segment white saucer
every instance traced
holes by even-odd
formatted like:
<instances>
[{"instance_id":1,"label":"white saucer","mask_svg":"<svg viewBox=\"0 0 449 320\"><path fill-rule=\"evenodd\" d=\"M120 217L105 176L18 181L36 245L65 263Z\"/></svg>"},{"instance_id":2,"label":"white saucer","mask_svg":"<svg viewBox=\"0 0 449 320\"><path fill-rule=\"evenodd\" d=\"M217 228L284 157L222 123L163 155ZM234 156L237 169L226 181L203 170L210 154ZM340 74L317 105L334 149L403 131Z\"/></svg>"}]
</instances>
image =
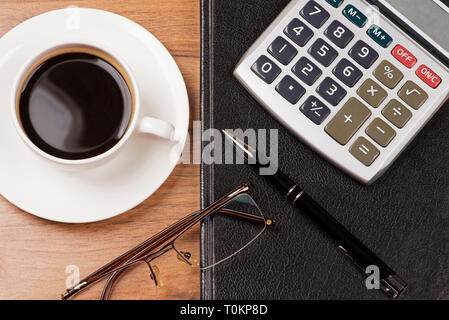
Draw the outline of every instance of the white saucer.
<instances>
[{"instance_id":1,"label":"white saucer","mask_svg":"<svg viewBox=\"0 0 449 320\"><path fill-rule=\"evenodd\" d=\"M153 35L137 24L121 16L103 11L91 9L78 9L76 17L77 21L68 23L68 10L60 10L49 12L31 19L19 25L0 39L0 194L16 206L36 216L55 221L73 223L81 223L97 221L109 218L129 210L143 201L156 191L172 172L181 153L186 139L189 119L189 105L186 87L181 74L174 60L165 48ZM172 143L162 139L146 135L134 135L118 156L98 169L81 172L70 172L52 167L43 161L23 143L16 131L11 120L9 101L12 84L20 68L33 53L47 43L56 39L66 37L68 32L78 37L99 39L118 54L125 59L136 78L141 92L142 114L168 121L175 125L178 132L184 133L175 149ZM153 106L165 106L160 109Z\"/></svg>"}]
</instances>

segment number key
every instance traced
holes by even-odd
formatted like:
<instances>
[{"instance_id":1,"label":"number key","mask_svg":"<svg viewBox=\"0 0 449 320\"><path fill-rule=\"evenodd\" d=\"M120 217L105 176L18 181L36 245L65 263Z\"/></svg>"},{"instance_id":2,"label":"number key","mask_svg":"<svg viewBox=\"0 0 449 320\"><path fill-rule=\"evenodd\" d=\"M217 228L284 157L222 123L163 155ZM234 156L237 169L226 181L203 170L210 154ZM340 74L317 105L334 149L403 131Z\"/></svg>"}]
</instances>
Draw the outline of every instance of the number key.
<instances>
[{"instance_id":1,"label":"number key","mask_svg":"<svg viewBox=\"0 0 449 320\"><path fill-rule=\"evenodd\" d=\"M363 73L348 60L344 58L337 65L334 69L333 72L336 77L345 84L350 87L352 87L359 81L363 74Z\"/></svg>"},{"instance_id":2,"label":"number key","mask_svg":"<svg viewBox=\"0 0 449 320\"><path fill-rule=\"evenodd\" d=\"M345 97L347 93L345 89L344 89L335 81L332 78L328 77L318 86L316 90L324 99L334 106L335 106Z\"/></svg>"},{"instance_id":3,"label":"number key","mask_svg":"<svg viewBox=\"0 0 449 320\"><path fill-rule=\"evenodd\" d=\"M326 10L314 1L309 1L306 5L301 11L301 15L313 26L316 28L319 28L329 19L330 15Z\"/></svg>"},{"instance_id":4,"label":"number key","mask_svg":"<svg viewBox=\"0 0 449 320\"><path fill-rule=\"evenodd\" d=\"M303 47L307 44L309 40L313 37L314 33L311 29L298 19L294 18L284 30L284 32L291 40L295 42L298 46Z\"/></svg>"},{"instance_id":5,"label":"number key","mask_svg":"<svg viewBox=\"0 0 449 320\"><path fill-rule=\"evenodd\" d=\"M292 70L294 74L308 85L313 85L320 76L321 76L322 72L315 64L305 57L301 57L297 63L294 66Z\"/></svg>"},{"instance_id":6,"label":"number key","mask_svg":"<svg viewBox=\"0 0 449 320\"><path fill-rule=\"evenodd\" d=\"M309 52L316 60L324 66L327 67L333 62L338 55L338 52L323 40L324 39L318 38L314 43L311 47L310 46Z\"/></svg>"},{"instance_id":7,"label":"number key","mask_svg":"<svg viewBox=\"0 0 449 320\"><path fill-rule=\"evenodd\" d=\"M251 70L267 83L270 84L276 79L281 72L281 69L272 61L264 55L260 56L257 61L252 65Z\"/></svg>"},{"instance_id":8,"label":"number key","mask_svg":"<svg viewBox=\"0 0 449 320\"><path fill-rule=\"evenodd\" d=\"M288 65L295 56L296 56L298 52L295 47L288 42L288 41L283 38L279 36L272 42L268 49L269 53L274 57L280 62L285 65Z\"/></svg>"},{"instance_id":9,"label":"number key","mask_svg":"<svg viewBox=\"0 0 449 320\"><path fill-rule=\"evenodd\" d=\"M360 40L359 40L350 51L349 54L353 59L363 67L366 69L370 68L374 62L378 59L379 55L375 50L364 42Z\"/></svg>"},{"instance_id":10,"label":"number key","mask_svg":"<svg viewBox=\"0 0 449 320\"><path fill-rule=\"evenodd\" d=\"M336 45L340 48L344 49L353 38L354 37L354 33L352 32L340 22L336 20L334 20L325 31L325 35Z\"/></svg>"}]
</instances>

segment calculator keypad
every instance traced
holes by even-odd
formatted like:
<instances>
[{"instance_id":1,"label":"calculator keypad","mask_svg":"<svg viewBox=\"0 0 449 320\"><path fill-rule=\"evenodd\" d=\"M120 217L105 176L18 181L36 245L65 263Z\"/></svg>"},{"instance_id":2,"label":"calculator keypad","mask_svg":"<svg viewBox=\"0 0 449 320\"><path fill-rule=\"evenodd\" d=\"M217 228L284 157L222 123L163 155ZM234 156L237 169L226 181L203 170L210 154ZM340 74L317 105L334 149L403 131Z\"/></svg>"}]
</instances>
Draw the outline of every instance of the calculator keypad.
<instances>
[{"instance_id":1,"label":"calculator keypad","mask_svg":"<svg viewBox=\"0 0 449 320\"><path fill-rule=\"evenodd\" d=\"M313 26L316 28L319 28L329 19L330 15L325 9L316 2L314 1L309 1L306 5L301 11L301 16L308 22Z\"/></svg>"},{"instance_id":2,"label":"calculator keypad","mask_svg":"<svg viewBox=\"0 0 449 320\"><path fill-rule=\"evenodd\" d=\"M325 35L336 45L340 48L345 48L348 44L354 37L354 33L352 32L340 22L338 20L334 20L325 31Z\"/></svg>"},{"instance_id":3,"label":"calculator keypad","mask_svg":"<svg viewBox=\"0 0 449 320\"><path fill-rule=\"evenodd\" d=\"M385 22L382 15L379 23L371 24L365 14L366 4L358 1L355 6L344 0L316 0L302 1L296 0L297 4L280 26L267 32L269 39L262 39L263 46L259 46L256 58L252 54L251 69L261 80L258 88L244 78L264 104L268 103L264 97L268 89L263 80L283 102L293 106L285 114L285 108L269 105L270 112L279 112L280 119L299 135L316 145L321 139L324 146L317 145L318 151L330 158L335 157L323 147L329 147L335 155L338 164L344 166L351 162L349 158L369 168L382 155L397 151L406 134L414 128L409 126L422 119L423 115L420 110L431 106L424 105L430 98L435 99L433 92L439 93L444 80L437 73L446 76L442 69L434 66L428 58L423 59L423 50L404 38L403 34ZM359 178L364 174L360 167L355 166L362 174L356 173L346 165L346 170ZM383 157L373 169L380 170L387 158ZM334 149L336 142L342 153ZM323 137L316 131L321 130ZM307 129L314 133L312 137ZM310 125L304 126L304 121Z\"/></svg>"},{"instance_id":4,"label":"calculator keypad","mask_svg":"<svg viewBox=\"0 0 449 320\"><path fill-rule=\"evenodd\" d=\"M335 60L338 55L338 52L330 45L325 41L323 39L319 38L313 44L310 48L309 51L310 55L316 59L320 64L326 67L327 67Z\"/></svg>"}]
</instances>

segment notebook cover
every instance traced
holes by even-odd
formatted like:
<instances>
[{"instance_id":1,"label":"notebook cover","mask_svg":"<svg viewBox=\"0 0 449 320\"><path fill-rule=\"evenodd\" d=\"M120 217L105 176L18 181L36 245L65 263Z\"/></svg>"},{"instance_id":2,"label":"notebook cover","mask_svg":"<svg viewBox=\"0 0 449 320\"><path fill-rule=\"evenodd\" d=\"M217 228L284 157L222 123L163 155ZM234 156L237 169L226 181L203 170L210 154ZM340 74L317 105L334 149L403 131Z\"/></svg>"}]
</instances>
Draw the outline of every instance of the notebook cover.
<instances>
[{"instance_id":1,"label":"notebook cover","mask_svg":"<svg viewBox=\"0 0 449 320\"><path fill-rule=\"evenodd\" d=\"M203 0L201 4L202 18L202 108L203 132L210 128L254 128L279 129L279 168L290 176L399 274L409 285L402 299L449 299L449 103L444 106L385 174L372 185L366 186L357 182L329 163L294 137L265 111L234 78L232 72L242 55L285 7L290 0ZM266 233L254 244L228 262L202 272L202 299L388 299L383 293L365 289L365 279L341 253L333 242L301 212L293 207L262 177L246 165L203 165L201 181L203 207L243 182L251 182L257 189L256 199L266 214L278 220L277 230ZM220 250L226 229L211 219L203 223L201 233L202 263L207 265L214 253Z\"/></svg>"}]
</instances>

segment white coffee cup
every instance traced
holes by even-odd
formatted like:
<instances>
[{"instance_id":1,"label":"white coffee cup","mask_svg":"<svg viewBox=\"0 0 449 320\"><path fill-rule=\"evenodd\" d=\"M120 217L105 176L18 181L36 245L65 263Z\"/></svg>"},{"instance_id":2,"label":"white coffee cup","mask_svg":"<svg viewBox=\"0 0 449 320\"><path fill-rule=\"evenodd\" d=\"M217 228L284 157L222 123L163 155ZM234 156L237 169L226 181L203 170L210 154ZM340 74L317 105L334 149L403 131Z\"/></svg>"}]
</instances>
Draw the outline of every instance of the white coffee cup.
<instances>
[{"instance_id":1,"label":"white coffee cup","mask_svg":"<svg viewBox=\"0 0 449 320\"><path fill-rule=\"evenodd\" d=\"M142 109L139 88L135 77L124 60L112 50L99 43L84 39L81 41L62 43L57 43L47 46L38 52L25 63L18 74L12 87L11 96L11 110L12 120L17 131L25 144L36 154L43 160L53 165L63 168L71 170L91 168L97 167L102 164L111 159L120 152L134 134L143 133L159 137L175 144L181 139L182 133L178 133L175 127L169 122L140 114ZM92 54L103 57L106 57L127 80L128 85L133 97L133 112L126 131L122 137L114 146L103 153L96 156L79 160L70 160L56 157L42 150L33 143L27 135L20 121L19 106L20 93L25 83L34 69L48 59L67 52L95 52Z\"/></svg>"}]
</instances>

